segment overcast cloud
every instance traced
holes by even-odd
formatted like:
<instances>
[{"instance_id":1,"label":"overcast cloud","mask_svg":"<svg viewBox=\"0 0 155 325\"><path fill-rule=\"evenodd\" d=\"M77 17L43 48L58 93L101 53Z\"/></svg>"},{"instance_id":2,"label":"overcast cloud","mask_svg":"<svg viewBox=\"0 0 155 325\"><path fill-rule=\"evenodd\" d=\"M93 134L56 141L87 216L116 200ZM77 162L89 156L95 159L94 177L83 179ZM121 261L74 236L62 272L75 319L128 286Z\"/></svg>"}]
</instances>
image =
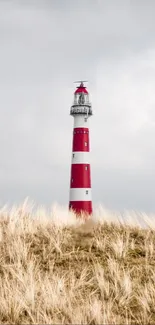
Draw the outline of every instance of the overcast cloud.
<instances>
[{"instance_id":1,"label":"overcast cloud","mask_svg":"<svg viewBox=\"0 0 155 325\"><path fill-rule=\"evenodd\" d=\"M0 196L1 204L8 203L18 203L28 196L37 203L49 206L55 201L61 204L68 204L69 190L73 119L69 115L75 85L73 81L83 79L89 80L88 89L90 93L94 114L90 121L93 203L100 202L107 207L114 209L135 209L155 212L154 186L155 182L155 18L155 0L141 0L82 0L75 1L71 0L0 0L0 146L1 150L0 161Z\"/></svg>"}]
</instances>

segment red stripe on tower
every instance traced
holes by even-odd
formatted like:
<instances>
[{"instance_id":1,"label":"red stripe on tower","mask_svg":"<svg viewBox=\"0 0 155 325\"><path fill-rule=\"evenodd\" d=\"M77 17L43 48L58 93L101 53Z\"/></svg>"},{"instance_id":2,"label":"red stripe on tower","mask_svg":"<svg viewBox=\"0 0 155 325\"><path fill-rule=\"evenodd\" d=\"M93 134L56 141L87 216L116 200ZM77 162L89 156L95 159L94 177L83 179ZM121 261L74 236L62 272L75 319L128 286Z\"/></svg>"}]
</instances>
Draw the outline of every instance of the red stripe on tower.
<instances>
[{"instance_id":1,"label":"red stripe on tower","mask_svg":"<svg viewBox=\"0 0 155 325\"><path fill-rule=\"evenodd\" d=\"M74 128L73 142L73 146L72 150L75 151L84 151L89 152L89 129L83 128Z\"/></svg>"},{"instance_id":2,"label":"red stripe on tower","mask_svg":"<svg viewBox=\"0 0 155 325\"><path fill-rule=\"evenodd\" d=\"M69 208L74 210L77 215L81 214L83 212L89 215L92 213L92 208L91 185L91 171L89 157L90 146L89 139L89 123L88 119L92 114L92 110L91 105L89 101L89 95L87 90L82 81L74 94L74 101L70 111L70 115L74 116L73 140L72 149L72 162L71 167L70 190L70 195Z\"/></svg>"}]
</instances>

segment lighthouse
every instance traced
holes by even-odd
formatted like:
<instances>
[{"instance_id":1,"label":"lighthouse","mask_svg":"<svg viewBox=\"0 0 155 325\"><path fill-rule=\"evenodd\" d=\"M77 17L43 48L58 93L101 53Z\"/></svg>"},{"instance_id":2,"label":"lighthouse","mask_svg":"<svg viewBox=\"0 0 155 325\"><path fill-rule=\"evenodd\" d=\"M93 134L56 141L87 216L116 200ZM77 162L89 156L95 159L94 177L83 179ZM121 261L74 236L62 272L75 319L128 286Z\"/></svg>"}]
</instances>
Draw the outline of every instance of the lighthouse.
<instances>
[{"instance_id":1,"label":"lighthouse","mask_svg":"<svg viewBox=\"0 0 155 325\"><path fill-rule=\"evenodd\" d=\"M74 119L73 133L72 148L71 171L70 180L70 186L69 209L73 210L77 215L81 215L82 212L88 217L92 212L92 204L91 181L91 175L90 158L89 160L90 152L90 148L89 125L89 119L92 115L92 109L91 104L89 100L89 94L87 89L84 85L84 81L81 81L74 93L74 97L73 104L70 110L70 114Z\"/></svg>"}]
</instances>

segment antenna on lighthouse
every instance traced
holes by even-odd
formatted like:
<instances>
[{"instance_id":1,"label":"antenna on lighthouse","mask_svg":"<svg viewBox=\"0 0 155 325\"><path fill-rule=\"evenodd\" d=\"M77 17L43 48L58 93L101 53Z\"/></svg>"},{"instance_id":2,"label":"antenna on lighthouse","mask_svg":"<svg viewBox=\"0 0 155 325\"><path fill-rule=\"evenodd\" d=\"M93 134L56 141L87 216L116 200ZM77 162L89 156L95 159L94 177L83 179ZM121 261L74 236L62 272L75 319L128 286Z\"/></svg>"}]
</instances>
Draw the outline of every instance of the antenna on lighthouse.
<instances>
[{"instance_id":1,"label":"antenna on lighthouse","mask_svg":"<svg viewBox=\"0 0 155 325\"><path fill-rule=\"evenodd\" d=\"M78 83L89 82L86 80L82 80L78 81L74 81L74 83Z\"/></svg>"},{"instance_id":2,"label":"antenna on lighthouse","mask_svg":"<svg viewBox=\"0 0 155 325\"><path fill-rule=\"evenodd\" d=\"M83 87L84 87L84 82L89 82L86 80L82 80L78 81L74 81L74 83L80 83L80 86Z\"/></svg>"}]
</instances>

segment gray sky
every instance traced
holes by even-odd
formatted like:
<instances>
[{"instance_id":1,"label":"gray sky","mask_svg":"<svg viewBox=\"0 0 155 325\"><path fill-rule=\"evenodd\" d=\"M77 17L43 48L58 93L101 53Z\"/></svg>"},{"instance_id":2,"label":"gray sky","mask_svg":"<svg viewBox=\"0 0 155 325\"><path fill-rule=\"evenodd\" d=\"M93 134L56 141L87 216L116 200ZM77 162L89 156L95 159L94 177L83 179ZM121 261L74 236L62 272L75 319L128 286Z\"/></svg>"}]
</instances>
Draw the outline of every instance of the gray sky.
<instances>
[{"instance_id":1,"label":"gray sky","mask_svg":"<svg viewBox=\"0 0 155 325\"><path fill-rule=\"evenodd\" d=\"M1 149L0 162L0 203L18 203L22 201L28 196L37 203L49 206L55 201L61 204L68 204L73 120L69 113L73 98L74 86L73 82L80 79L89 80L88 90L90 91L94 114L90 121L92 174L92 187L93 201L96 205L99 202L111 209L135 209L155 212L154 186L155 182L155 31L155 0L141 0L80 0L76 1L72 0L0 0L0 145Z\"/></svg>"}]
</instances>

